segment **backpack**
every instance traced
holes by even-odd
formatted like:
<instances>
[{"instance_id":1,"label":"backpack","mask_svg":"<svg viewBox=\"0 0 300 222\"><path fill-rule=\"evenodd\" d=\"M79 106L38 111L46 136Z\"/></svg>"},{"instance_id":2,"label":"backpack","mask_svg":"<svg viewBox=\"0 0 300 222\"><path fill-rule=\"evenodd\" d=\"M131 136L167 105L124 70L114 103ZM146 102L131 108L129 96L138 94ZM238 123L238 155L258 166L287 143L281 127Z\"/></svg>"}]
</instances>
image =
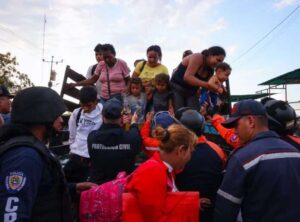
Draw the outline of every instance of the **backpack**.
<instances>
[{"instance_id":1,"label":"backpack","mask_svg":"<svg viewBox=\"0 0 300 222\"><path fill-rule=\"evenodd\" d=\"M142 67L140 69L140 75L144 69L145 65L147 62L145 59L142 64Z\"/></svg>"},{"instance_id":2,"label":"backpack","mask_svg":"<svg viewBox=\"0 0 300 222\"><path fill-rule=\"evenodd\" d=\"M122 195L125 189L126 184L128 179L126 172L119 172L115 180L110 181L105 183L98 186L93 187L89 190L85 191L81 193L79 214L81 222L122 222Z\"/></svg>"},{"instance_id":3,"label":"backpack","mask_svg":"<svg viewBox=\"0 0 300 222\"><path fill-rule=\"evenodd\" d=\"M76 122L75 120L76 124L76 127L78 127L79 120L81 116L82 110L82 108L80 108L78 112L76 118Z\"/></svg>"},{"instance_id":4,"label":"backpack","mask_svg":"<svg viewBox=\"0 0 300 222\"><path fill-rule=\"evenodd\" d=\"M95 73L96 68L98 64L98 63L94 65L93 66L91 71L91 75L92 77Z\"/></svg>"}]
</instances>

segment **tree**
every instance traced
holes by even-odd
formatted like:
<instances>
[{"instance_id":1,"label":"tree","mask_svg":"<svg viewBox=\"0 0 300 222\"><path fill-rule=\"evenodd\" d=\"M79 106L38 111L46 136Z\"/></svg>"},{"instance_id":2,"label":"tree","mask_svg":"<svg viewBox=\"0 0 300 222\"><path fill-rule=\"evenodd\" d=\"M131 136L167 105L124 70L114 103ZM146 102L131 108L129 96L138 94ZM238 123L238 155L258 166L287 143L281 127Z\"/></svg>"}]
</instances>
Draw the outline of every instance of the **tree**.
<instances>
[{"instance_id":1,"label":"tree","mask_svg":"<svg viewBox=\"0 0 300 222\"><path fill-rule=\"evenodd\" d=\"M13 94L20 90L24 88L29 87L34 85L29 78L27 74L19 72L16 67L18 64L16 58L17 57L12 57L10 53L8 52L5 54L0 53L0 84L2 84L6 86L9 90Z\"/></svg>"}]
</instances>

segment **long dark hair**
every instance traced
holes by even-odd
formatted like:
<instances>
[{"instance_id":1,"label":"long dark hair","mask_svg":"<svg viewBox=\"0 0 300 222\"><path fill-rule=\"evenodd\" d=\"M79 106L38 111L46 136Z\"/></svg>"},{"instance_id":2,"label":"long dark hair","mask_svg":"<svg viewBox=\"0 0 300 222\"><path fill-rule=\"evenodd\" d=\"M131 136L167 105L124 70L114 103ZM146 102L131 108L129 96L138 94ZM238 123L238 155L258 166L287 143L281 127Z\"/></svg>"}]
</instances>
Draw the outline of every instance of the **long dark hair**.
<instances>
[{"instance_id":1,"label":"long dark hair","mask_svg":"<svg viewBox=\"0 0 300 222\"><path fill-rule=\"evenodd\" d=\"M210 67L206 64L206 61L209 56L216 56L223 55L224 57L226 56L226 52L225 51L222 47L218 46L215 46L211 47L202 51L201 53L204 57L204 69L202 69L208 73L207 80L213 75L214 71L214 69Z\"/></svg>"},{"instance_id":2,"label":"long dark hair","mask_svg":"<svg viewBox=\"0 0 300 222\"><path fill-rule=\"evenodd\" d=\"M161 49L159 45L151 45L151 46L147 48L147 55L148 53L148 52L153 51L157 53L159 58L159 61L163 60L162 59L162 53Z\"/></svg>"},{"instance_id":3,"label":"long dark hair","mask_svg":"<svg viewBox=\"0 0 300 222\"><path fill-rule=\"evenodd\" d=\"M200 53L206 57L211 56L209 55L213 56L217 56L222 55L225 57L226 56L226 52L225 51L222 47L218 46L214 46L212 47L208 48L210 49L206 49L204 50Z\"/></svg>"}]
</instances>

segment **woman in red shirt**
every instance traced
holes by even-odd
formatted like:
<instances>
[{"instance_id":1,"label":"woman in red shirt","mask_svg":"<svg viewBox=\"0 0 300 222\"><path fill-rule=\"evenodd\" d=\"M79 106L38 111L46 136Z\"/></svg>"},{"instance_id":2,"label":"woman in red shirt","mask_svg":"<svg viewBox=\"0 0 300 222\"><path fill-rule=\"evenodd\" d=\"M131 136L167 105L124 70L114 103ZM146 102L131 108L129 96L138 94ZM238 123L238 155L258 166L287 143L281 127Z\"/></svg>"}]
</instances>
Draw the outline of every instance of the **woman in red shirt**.
<instances>
[{"instance_id":1,"label":"woman in red shirt","mask_svg":"<svg viewBox=\"0 0 300 222\"><path fill-rule=\"evenodd\" d=\"M154 154L151 158L142 164L133 174L130 178L126 186L126 191L132 193L137 199L143 219L143 221L150 222L165 221L164 214L167 192L176 192L177 190L174 180L174 172L183 169L185 164L190 160L191 154L197 142L197 138L195 134L183 126L178 124L174 124L167 128L169 129L164 129L158 126L155 130L156 136L162 141L159 145L160 150Z\"/></svg>"}]
</instances>

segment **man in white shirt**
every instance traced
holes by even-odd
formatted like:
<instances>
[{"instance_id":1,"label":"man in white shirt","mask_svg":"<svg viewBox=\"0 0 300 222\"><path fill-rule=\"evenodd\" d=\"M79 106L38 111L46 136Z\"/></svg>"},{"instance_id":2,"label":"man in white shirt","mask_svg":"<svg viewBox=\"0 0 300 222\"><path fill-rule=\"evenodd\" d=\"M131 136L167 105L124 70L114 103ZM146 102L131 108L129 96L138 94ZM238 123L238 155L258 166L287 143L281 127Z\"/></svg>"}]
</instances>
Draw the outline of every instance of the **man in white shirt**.
<instances>
[{"instance_id":1,"label":"man in white shirt","mask_svg":"<svg viewBox=\"0 0 300 222\"><path fill-rule=\"evenodd\" d=\"M99 129L103 122L102 117L102 105L98 103L97 94L95 87L91 86L86 86L81 89L80 94L80 101L81 107L74 110L69 120L69 128L70 136L69 134L70 152L70 159L67 163L64 169L67 181L75 183L85 181L88 179L90 171L90 157L88 152L87 143L87 137L91 131Z\"/></svg>"}]
</instances>

